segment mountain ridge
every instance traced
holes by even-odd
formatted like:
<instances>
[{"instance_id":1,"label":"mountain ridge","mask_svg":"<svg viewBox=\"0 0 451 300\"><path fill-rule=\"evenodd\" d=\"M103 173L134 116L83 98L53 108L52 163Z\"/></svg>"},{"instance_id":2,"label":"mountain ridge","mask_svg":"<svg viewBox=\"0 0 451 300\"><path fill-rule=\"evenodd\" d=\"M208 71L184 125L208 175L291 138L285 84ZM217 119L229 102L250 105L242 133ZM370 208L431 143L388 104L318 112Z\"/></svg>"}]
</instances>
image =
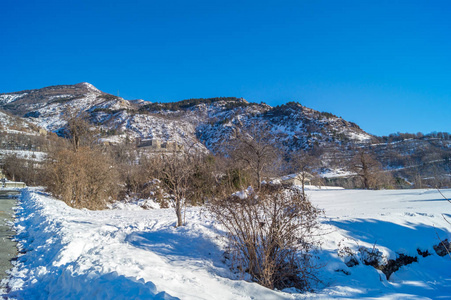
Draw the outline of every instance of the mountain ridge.
<instances>
[{"instance_id":1,"label":"mountain ridge","mask_svg":"<svg viewBox=\"0 0 451 300\"><path fill-rule=\"evenodd\" d=\"M0 108L7 111L49 131L59 132L65 125L63 114L70 112L88 114L92 124L99 126L106 132L113 131L117 133L104 138L110 142L119 142L127 136L133 138L158 138L164 140L173 140L186 144L195 144L199 149L216 151L217 140L230 138L230 127L237 128L251 122L262 123L266 122L273 126L273 132L285 147L308 149L314 143L342 142L346 139L360 141L371 140L372 136L353 123L329 113L322 113L293 102L274 107L264 103L251 103L242 98L232 97L198 98L164 103L127 100L101 91L85 81L74 85L59 85L46 87L39 89L0 94ZM322 139L321 135L329 135Z\"/></svg>"},{"instance_id":2,"label":"mountain ridge","mask_svg":"<svg viewBox=\"0 0 451 300\"><path fill-rule=\"evenodd\" d=\"M0 94L0 110L6 111L16 124L23 122L23 128L35 127L64 136L67 119L76 116L83 117L100 132L99 138L103 143L118 144L125 142L156 139L163 143L174 142L184 147L205 153L218 152L241 130L253 126L272 137L272 143L285 153L296 153L306 151L320 159L325 169L346 169L353 157L362 150L372 153L382 164L384 168L403 180L412 182L419 174L425 178L441 175L445 183L451 179L451 137L450 133L416 134L394 134L383 137L368 134L357 125L331 113L317 111L293 101L273 107L263 102L259 103L249 102L242 98L232 97L199 98L163 103L140 100L127 100L114 95L102 92L89 83L84 82L73 85L60 85L31 90Z\"/></svg>"}]
</instances>

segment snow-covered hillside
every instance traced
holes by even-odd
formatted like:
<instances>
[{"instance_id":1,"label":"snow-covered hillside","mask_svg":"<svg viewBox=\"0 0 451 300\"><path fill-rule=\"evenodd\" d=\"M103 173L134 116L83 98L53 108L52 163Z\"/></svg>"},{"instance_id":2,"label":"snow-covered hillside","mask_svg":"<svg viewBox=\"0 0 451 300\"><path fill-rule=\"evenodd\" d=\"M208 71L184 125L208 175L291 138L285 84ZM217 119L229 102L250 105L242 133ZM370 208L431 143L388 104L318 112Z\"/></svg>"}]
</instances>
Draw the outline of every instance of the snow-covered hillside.
<instances>
[{"instance_id":1,"label":"snow-covered hillside","mask_svg":"<svg viewBox=\"0 0 451 300\"><path fill-rule=\"evenodd\" d=\"M15 101L16 100L28 94L26 93L14 93L10 94L6 94L0 95L0 104L4 105Z\"/></svg>"},{"instance_id":2,"label":"snow-covered hillside","mask_svg":"<svg viewBox=\"0 0 451 300\"><path fill-rule=\"evenodd\" d=\"M262 129L262 134L271 137L274 145L285 153L305 150L322 160L322 168L343 168L346 172L349 162L360 148L375 154L386 170L390 170L402 182L413 183L418 187L424 187L423 180L434 177L441 177L439 186L449 186L451 139L449 134L430 136L420 134L408 139L400 139L400 135L391 137L375 137L365 132L358 125L327 112L320 112L293 102L274 107L262 103L251 103L241 98L229 97L190 99L176 102L156 103L139 100L128 100L102 92L89 83L84 82L73 85L61 85L0 95L0 108L15 116L19 123L34 125L58 133L61 137L66 135L65 127L69 117L81 116L87 119L100 135L100 141L113 144L125 142L138 144L142 140L156 139L162 143L173 142L187 149L195 149L201 152L220 152L241 129L252 127ZM0 122L7 124L3 117L0 111ZM438 183L425 182L436 187Z\"/></svg>"},{"instance_id":3,"label":"snow-covered hillside","mask_svg":"<svg viewBox=\"0 0 451 300\"><path fill-rule=\"evenodd\" d=\"M225 245L221 229L200 207L189 208L186 215L187 226L175 228L175 215L172 209L141 210L137 207L99 211L76 210L42 193L27 189L20 199L15 227L18 231L17 239L23 253L17 261L8 284L10 291L3 296L21 299L303 299L362 299L444 299L449 297L451 289L451 258L438 256L432 247L440 242L437 235L442 239L451 237L451 227L441 215L451 216L451 205L436 190L398 190L376 191L348 190L312 190L308 192L312 203L325 210L322 235L318 237L323 243L317 262L323 266L316 275L323 281L315 286L315 293L299 294L294 290L272 291L239 278L231 271L223 256ZM382 272L362 263L352 267L345 265L350 257L338 255L345 250L355 253L357 260L363 259L364 253L358 248L381 251L381 260L394 259L401 254L417 257L417 261L402 267L387 279ZM425 257L418 254L418 248L423 254L427 251L430 255ZM444 194L451 198L451 190L445 190Z\"/></svg>"},{"instance_id":4,"label":"snow-covered hillside","mask_svg":"<svg viewBox=\"0 0 451 300\"><path fill-rule=\"evenodd\" d=\"M193 99L172 103L161 104L142 101L129 101L113 95L104 93L87 82L74 85L63 85L0 95L0 108L7 110L47 130L56 132L63 128L69 115L84 115L107 134L103 141L119 142L129 138L159 139L163 142L171 140L188 147L195 145L202 150L217 150L220 142L228 140L233 132L244 125L251 123L261 127L265 123L270 124L279 145L292 150L310 148L314 145L334 144L352 141L359 143L367 143L373 138L355 125L329 113L322 113L302 106L296 103L291 103L274 108L263 103L248 103L245 99L231 98Z\"/></svg>"},{"instance_id":5,"label":"snow-covered hillside","mask_svg":"<svg viewBox=\"0 0 451 300\"><path fill-rule=\"evenodd\" d=\"M13 133L33 134L35 133L31 133L30 125L26 120L8 114L2 111L0 111L0 130Z\"/></svg>"}]
</instances>

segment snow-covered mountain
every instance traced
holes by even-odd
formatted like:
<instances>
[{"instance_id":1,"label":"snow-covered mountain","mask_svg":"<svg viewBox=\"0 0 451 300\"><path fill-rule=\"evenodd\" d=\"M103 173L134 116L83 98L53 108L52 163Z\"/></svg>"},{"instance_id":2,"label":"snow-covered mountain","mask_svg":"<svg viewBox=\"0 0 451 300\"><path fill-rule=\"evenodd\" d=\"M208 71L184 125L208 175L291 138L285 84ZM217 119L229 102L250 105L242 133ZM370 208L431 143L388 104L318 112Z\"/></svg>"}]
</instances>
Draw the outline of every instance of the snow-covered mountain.
<instances>
[{"instance_id":1,"label":"snow-covered mountain","mask_svg":"<svg viewBox=\"0 0 451 300\"><path fill-rule=\"evenodd\" d=\"M66 124L65 119L70 115L79 114L92 108L97 106L102 107L106 106L111 107L120 107L120 99L111 95L101 92L89 83L80 83L75 85L63 85L46 87L41 89L31 90L0 95L0 104L4 110L22 117L35 124L49 131L56 131L61 128ZM123 105L129 105L125 101Z\"/></svg>"},{"instance_id":2,"label":"snow-covered mountain","mask_svg":"<svg viewBox=\"0 0 451 300\"><path fill-rule=\"evenodd\" d=\"M156 103L140 100L128 100L100 91L88 82L72 85L61 85L4 94L0 94L0 109L8 113L0 115L1 124L19 124L23 124L13 128L40 128L63 135L67 118L79 115L86 119L101 132L103 142L117 143L153 139L158 139L163 143L171 141L183 146L187 149L195 149L202 152L218 151L244 127L252 126L271 136L275 145L286 151L308 150L315 156L321 158L323 168L346 170L349 161L359 149L365 149L374 154L386 170L390 170L395 176L408 182L428 180L428 178L443 178L433 185L448 186L451 170L451 137L450 133L414 134L396 134L385 137L372 136L356 125L330 113L313 110L295 102L273 107L263 103L250 103L243 98L225 97L202 99L192 99L168 103Z\"/></svg>"},{"instance_id":3,"label":"snow-covered mountain","mask_svg":"<svg viewBox=\"0 0 451 300\"><path fill-rule=\"evenodd\" d=\"M25 119L31 123L57 133L65 126L68 115L81 115L86 117L104 133L104 140L112 142L120 142L126 139L159 139L163 142L171 140L189 147L194 145L199 149L216 151L222 141L227 141L237 129L252 123L256 126L268 124L279 146L290 150L307 149L320 146L340 145L344 143L368 143L374 138L354 124L329 113L322 113L293 102L275 107L262 103L250 103L240 98L230 98L192 99L171 103L153 103L140 100L127 100L101 91L86 82L73 85L62 85L5 94L0 94L0 108Z\"/></svg>"},{"instance_id":4,"label":"snow-covered mountain","mask_svg":"<svg viewBox=\"0 0 451 300\"><path fill-rule=\"evenodd\" d=\"M36 127L31 124L24 119L10 114L3 111L0 111L0 131L3 131L8 132L13 131L22 133L26 133L26 132L30 133L36 130Z\"/></svg>"}]
</instances>

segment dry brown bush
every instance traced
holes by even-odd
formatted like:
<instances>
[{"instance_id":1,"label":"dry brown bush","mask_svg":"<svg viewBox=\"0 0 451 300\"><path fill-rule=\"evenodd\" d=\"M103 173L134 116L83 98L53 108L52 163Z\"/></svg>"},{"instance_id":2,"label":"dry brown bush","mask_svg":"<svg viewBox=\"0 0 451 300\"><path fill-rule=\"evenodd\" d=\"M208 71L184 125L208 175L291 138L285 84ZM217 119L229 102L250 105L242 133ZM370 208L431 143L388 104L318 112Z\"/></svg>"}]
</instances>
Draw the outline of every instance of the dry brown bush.
<instances>
[{"instance_id":1,"label":"dry brown bush","mask_svg":"<svg viewBox=\"0 0 451 300\"><path fill-rule=\"evenodd\" d=\"M20 181L24 182L28 185L37 185L41 184L41 180L40 182L42 170L40 164L28 159L19 158L16 154L5 156L2 160L3 165L2 168L4 173L10 180L15 181Z\"/></svg>"},{"instance_id":2,"label":"dry brown bush","mask_svg":"<svg viewBox=\"0 0 451 300\"><path fill-rule=\"evenodd\" d=\"M251 191L245 198L234 195L227 198L211 202L209 208L213 215L225 228L228 234L229 246L234 267L244 273L248 273L254 281L266 287L282 289L288 287L295 287L301 289L309 288L309 283L312 278L311 251L316 244L311 237L318 226L317 217L320 212L304 197L301 190L293 188L286 189L279 185L264 184L258 192Z\"/></svg>"},{"instance_id":3,"label":"dry brown bush","mask_svg":"<svg viewBox=\"0 0 451 300\"><path fill-rule=\"evenodd\" d=\"M268 124L258 127L254 125L243 128L237 132L235 138L227 148L229 148L228 153L237 166L238 164L243 172L244 171L248 170L253 178L254 186L258 189L260 189L262 181L273 175L277 174L277 172L280 166L280 153L274 145L274 137Z\"/></svg>"},{"instance_id":4,"label":"dry brown bush","mask_svg":"<svg viewBox=\"0 0 451 300\"><path fill-rule=\"evenodd\" d=\"M382 165L375 157L371 152L360 150L353 158L350 162L350 170L356 173L361 180L361 186L365 189L393 188L394 182L392 174L390 172L386 172L382 169Z\"/></svg>"},{"instance_id":5,"label":"dry brown bush","mask_svg":"<svg viewBox=\"0 0 451 300\"><path fill-rule=\"evenodd\" d=\"M100 209L104 208L110 197L116 197L118 190L118 172L114 167L109 156L97 149L92 149L88 147L79 147L76 151L66 148L60 148L50 153L48 161L45 167L46 181L46 186L51 193L73 207L77 208Z\"/></svg>"}]
</instances>

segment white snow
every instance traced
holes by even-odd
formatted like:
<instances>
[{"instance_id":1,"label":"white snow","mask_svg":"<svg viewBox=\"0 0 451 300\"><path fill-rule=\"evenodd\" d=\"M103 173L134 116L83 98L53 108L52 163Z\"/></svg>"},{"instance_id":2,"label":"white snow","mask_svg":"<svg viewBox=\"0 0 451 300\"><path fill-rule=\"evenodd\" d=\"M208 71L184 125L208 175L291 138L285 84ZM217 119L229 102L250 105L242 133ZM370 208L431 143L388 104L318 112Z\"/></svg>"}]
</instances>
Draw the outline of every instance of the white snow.
<instances>
[{"instance_id":1,"label":"white snow","mask_svg":"<svg viewBox=\"0 0 451 300\"><path fill-rule=\"evenodd\" d=\"M5 105L9 103L13 102L22 97L28 94L29 93L24 93L20 94L6 94L0 95L0 104Z\"/></svg>"},{"instance_id":2,"label":"white snow","mask_svg":"<svg viewBox=\"0 0 451 300\"><path fill-rule=\"evenodd\" d=\"M94 86L91 84L87 82L82 82L81 85L83 85L89 89L89 90L93 92L100 93L100 90L99 90Z\"/></svg>"},{"instance_id":3,"label":"white snow","mask_svg":"<svg viewBox=\"0 0 451 300\"><path fill-rule=\"evenodd\" d=\"M66 98L70 98L74 96L71 94L59 94L61 95L56 95L48 97L47 101L51 101L57 99Z\"/></svg>"},{"instance_id":4,"label":"white snow","mask_svg":"<svg viewBox=\"0 0 451 300\"><path fill-rule=\"evenodd\" d=\"M10 150L0 149L0 157L3 156L15 155L18 158L23 159L27 159L32 161L41 162L45 160L47 156L47 153L38 151L20 150Z\"/></svg>"},{"instance_id":5,"label":"white snow","mask_svg":"<svg viewBox=\"0 0 451 300\"><path fill-rule=\"evenodd\" d=\"M332 170L328 170L320 174L321 177L324 178L329 178L346 177L356 175L356 173L345 170L339 169L334 169Z\"/></svg>"},{"instance_id":6,"label":"white snow","mask_svg":"<svg viewBox=\"0 0 451 300\"><path fill-rule=\"evenodd\" d=\"M13 129L9 127L13 127L17 129L18 127L21 128L25 129L29 127L28 123L24 121L19 118L15 117L13 117L5 113L0 111L0 122L1 128L2 126L4 130L11 130Z\"/></svg>"},{"instance_id":7,"label":"white snow","mask_svg":"<svg viewBox=\"0 0 451 300\"><path fill-rule=\"evenodd\" d=\"M3 131L7 132L5 133L12 134L17 134L24 135L35 136L39 135L38 133L34 132L21 131L17 130L9 129L7 129Z\"/></svg>"},{"instance_id":8,"label":"white snow","mask_svg":"<svg viewBox=\"0 0 451 300\"><path fill-rule=\"evenodd\" d=\"M335 186L321 186L309 185L305 185L304 188L304 190L316 191L321 190L341 190L345 189L343 187ZM301 188L300 186L297 187Z\"/></svg>"},{"instance_id":9,"label":"white snow","mask_svg":"<svg viewBox=\"0 0 451 300\"><path fill-rule=\"evenodd\" d=\"M325 299L335 298L346 299L360 298L383 299L449 299L451 288L451 258L436 255L432 246L439 243L437 235L442 239L451 238L451 225L444 220L441 213L447 213L447 217L451 218L451 204L442 198L438 192L433 190L397 190L375 191L351 190L310 190L308 194L313 204L326 210L321 220L323 227L322 235L317 238L324 243L318 253L318 262L324 266L317 274L323 283L315 286L315 293L299 294L293 289L273 291L238 278L223 261L225 243L220 227L212 221L201 207L189 208L186 213L187 226L175 228L175 214L173 209L160 209L140 210L127 206L112 210L94 211L73 209L41 192L27 188L20 199L16 225L20 249L24 252L17 260L8 283L11 290L4 297L23 299L172 299L176 297L180 299ZM384 274L370 266L360 265L350 268L345 265L346 257L338 256L339 248L345 246L356 252L360 246L371 250L373 246L383 255L385 260L396 257L396 253L418 256L417 249L428 250L432 255L424 258L419 256L417 262L402 267L387 280ZM444 194L450 198L451 190L444 190Z\"/></svg>"},{"instance_id":10,"label":"white snow","mask_svg":"<svg viewBox=\"0 0 451 300\"><path fill-rule=\"evenodd\" d=\"M239 191L233 194L233 196L235 196L241 199L242 200L247 199L250 193L251 194L253 191L252 187L250 187L245 190L241 191Z\"/></svg>"},{"instance_id":11,"label":"white snow","mask_svg":"<svg viewBox=\"0 0 451 300\"><path fill-rule=\"evenodd\" d=\"M371 140L371 136L369 134L363 133L365 132L358 133L351 131L344 131L345 135L346 133L350 139L357 140L362 142Z\"/></svg>"}]
</instances>

